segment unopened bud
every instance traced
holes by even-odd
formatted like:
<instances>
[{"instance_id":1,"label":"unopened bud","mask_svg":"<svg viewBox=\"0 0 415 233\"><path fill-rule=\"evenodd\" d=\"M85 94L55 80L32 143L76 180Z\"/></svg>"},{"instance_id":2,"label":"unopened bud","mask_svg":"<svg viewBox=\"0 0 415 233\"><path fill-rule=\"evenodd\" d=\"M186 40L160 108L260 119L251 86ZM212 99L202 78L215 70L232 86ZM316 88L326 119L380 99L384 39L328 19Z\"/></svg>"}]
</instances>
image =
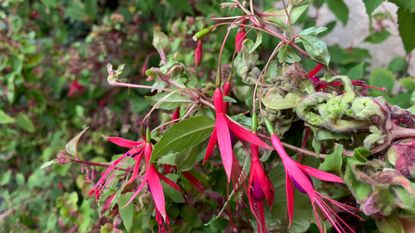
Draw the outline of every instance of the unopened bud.
<instances>
[{"instance_id":1,"label":"unopened bud","mask_svg":"<svg viewBox=\"0 0 415 233\"><path fill-rule=\"evenodd\" d=\"M196 33L192 38L195 42L196 41L203 39L205 37L211 32L212 28L205 28L201 30Z\"/></svg>"},{"instance_id":2,"label":"unopened bud","mask_svg":"<svg viewBox=\"0 0 415 233\"><path fill-rule=\"evenodd\" d=\"M70 159L67 153L65 152L67 151L62 150L56 155L56 159L57 163L61 164L65 164L69 162L70 160Z\"/></svg>"},{"instance_id":3,"label":"unopened bud","mask_svg":"<svg viewBox=\"0 0 415 233\"><path fill-rule=\"evenodd\" d=\"M194 61L197 67L198 66L199 66L201 62L203 54L203 47L202 40L199 40L197 43L197 45L195 51L194 57Z\"/></svg>"},{"instance_id":4,"label":"unopened bud","mask_svg":"<svg viewBox=\"0 0 415 233\"><path fill-rule=\"evenodd\" d=\"M241 28L237 33L235 39L235 48L237 53L239 53L241 51L244 39L246 38L246 33L244 28Z\"/></svg>"}]
</instances>

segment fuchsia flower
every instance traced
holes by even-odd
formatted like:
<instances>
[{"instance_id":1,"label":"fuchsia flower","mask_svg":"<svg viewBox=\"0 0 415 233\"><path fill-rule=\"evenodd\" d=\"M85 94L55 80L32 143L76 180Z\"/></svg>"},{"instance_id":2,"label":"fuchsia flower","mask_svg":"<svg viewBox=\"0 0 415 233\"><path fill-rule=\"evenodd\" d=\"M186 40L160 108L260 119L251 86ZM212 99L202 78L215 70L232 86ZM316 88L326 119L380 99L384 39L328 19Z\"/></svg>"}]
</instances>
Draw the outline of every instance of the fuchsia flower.
<instances>
[{"instance_id":1,"label":"fuchsia flower","mask_svg":"<svg viewBox=\"0 0 415 233\"><path fill-rule=\"evenodd\" d=\"M263 203L265 199L270 207L273 205L274 197L274 190L273 186L271 182L267 176L259 159L258 152L258 146L254 145L250 145L251 155L251 164L249 178L249 182L248 197L250 208L257 222L258 233L266 233L266 228Z\"/></svg>"},{"instance_id":2,"label":"fuchsia flower","mask_svg":"<svg viewBox=\"0 0 415 233\"><path fill-rule=\"evenodd\" d=\"M197 67L198 66L199 66L201 62L203 54L203 45L202 40L198 40L197 45L195 49L194 56L194 61Z\"/></svg>"},{"instance_id":3,"label":"fuchsia flower","mask_svg":"<svg viewBox=\"0 0 415 233\"><path fill-rule=\"evenodd\" d=\"M219 87L217 88L214 93L213 99L216 112L216 120L214 129L210 138L208 144L204 159L205 163L210 157L217 142L218 145L222 161L226 174L228 178L228 183L230 182L234 158L232 146L230 133L232 132L235 136L242 140L263 148L270 149L270 147L264 142L255 134L248 130L232 120L226 113L227 103L226 105L223 99L223 94Z\"/></svg>"},{"instance_id":4,"label":"fuchsia flower","mask_svg":"<svg viewBox=\"0 0 415 233\"><path fill-rule=\"evenodd\" d=\"M273 130L267 122L267 125L271 134L271 141L275 149L279 155L285 168L286 176L286 192L288 213L290 225L292 222L294 211L294 199L293 184L299 191L308 195L312 205L314 214L316 219L316 223L321 232L324 232L321 222L322 220L317 209L327 218L335 230L340 233L355 232L346 222L339 217L329 204L330 204L336 207L340 210L347 212L359 218L359 216L352 212L355 208L346 204L341 203L330 198L322 194L315 190L310 176L314 177L323 181L340 183L344 183L340 177L299 163L290 157L286 152L280 140L273 132Z\"/></svg>"},{"instance_id":5,"label":"fuchsia flower","mask_svg":"<svg viewBox=\"0 0 415 233\"><path fill-rule=\"evenodd\" d=\"M73 80L70 85L69 90L67 95L70 97L74 96L83 92L84 90L84 86L81 85L77 80Z\"/></svg>"},{"instance_id":6,"label":"fuchsia flower","mask_svg":"<svg viewBox=\"0 0 415 233\"><path fill-rule=\"evenodd\" d=\"M135 192L126 205L130 204L142 190L146 184L152 196L156 212L156 218L159 228L159 232L166 232L166 226L169 227L170 221L166 211L164 194L162 185L160 179L167 183L170 186L180 192L181 192L181 188L175 183L165 176L158 172L155 166L150 161L152 153L152 144L145 141L133 141L117 137L108 137L107 140L121 147L129 148L129 150L118 159L116 160L103 172L101 177L95 186L89 192L90 195L94 194L99 199L100 194L105 187L108 180L112 180L114 175L108 178L109 174L119 165L121 161L127 157L132 157L135 161L133 172L129 180L123 186L127 185L133 182L137 179L142 158L144 155L146 169L145 174L140 180L141 182Z\"/></svg>"},{"instance_id":7,"label":"fuchsia flower","mask_svg":"<svg viewBox=\"0 0 415 233\"><path fill-rule=\"evenodd\" d=\"M237 53L239 53L241 51L244 39L246 38L246 33L245 28L241 26L240 30L237 33L235 39L235 48Z\"/></svg>"}]
</instances>

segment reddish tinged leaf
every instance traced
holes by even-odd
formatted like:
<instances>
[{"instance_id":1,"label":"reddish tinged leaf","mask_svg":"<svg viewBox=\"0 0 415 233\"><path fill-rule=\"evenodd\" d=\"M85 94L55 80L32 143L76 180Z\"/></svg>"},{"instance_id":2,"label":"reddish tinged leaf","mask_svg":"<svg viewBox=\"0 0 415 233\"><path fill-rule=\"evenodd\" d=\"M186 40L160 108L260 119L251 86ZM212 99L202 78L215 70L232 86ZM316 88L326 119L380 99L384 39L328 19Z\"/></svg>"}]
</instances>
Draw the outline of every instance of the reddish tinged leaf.
<instances>
[{"instance_id":1,"label":"reddish tinged leaf","mask_svg":"<svg viewBox=\"0 0 415 233\"><path fill-rule=\"evenodd\" d=\"M203 163L203 164L210 158L212 154L214 149L217 142L217 138L216 129L215 127L214 129L208 143L204 158Z\"/></svg>"},{"instance_id":2,"label":"reddish tinged leaf","mask_svg":"<svg viewBox=\"0 0 415 233\"><path fill-rule=\"evenodd\" d=\"M256 145L262 148L271 150L272 148L258 137L257 135L250 131L246 129L237 123L232 120L231 118L227 117L226 118L227 122L230 130L240 139L252 144Z\"/></svg>"},{"instance_id":3,"label":"reddish tinged leaf","mask_svg":"<svg viewBox=\"0 0 415 233\"><path fill-rule=\"evenodd\" d=\"M294 192L292 182L290 176L286 170L286 193L287 205L287 209L289 220L289 226L291 226L293 218L294 210Z\"/></svg>"},{"instance_id":4,"label":"reddish tinged leaf","mask_svg":"<svg viewBox=\"0 0 415 233\"><path fill-rule=\"evenodd\" d=\"M165 207L165 199L164 195L163 188L156 170L153 164L148 169L147 181L149 189L155 205L155 207L160 213L163 218L164 222L166 220L167 216L166 210Z\"/></svg>"},{"instance_id":5,"label":"reddish tinged leaf","mask_svg":"<svg viewBox=\"0 0 415 233\"><path fill-rule=\"evenodd\" d=\"M316 178L320 180L331 182L342 183L344 183L343 179L333 174L317 169L309 166L303 165L297 162L298 166L300 166L303 171L307 173L307 174Z\"/></svg>"},{"instance_id":6,"label":"reddish tinged leaf","mask_svg":"<svg viewBox=\"0 0 415 233\"><path fill-rule=\"evenodd\" d=\"M216 124L215 128L216 130L218 140L218 144L223 165L228 178L228 183L230 182L232 169L233 155L232 144L230 134L227 123L226 119L225 114L217 112L216 117Z\"/></svg>"},{"instance_id":7,"label":"reddish tinged leaf","mask_svg":"<svg viewBox=\"0 0 415 233\"><path fill-rule=\"evenodd\" d=\"M132 147L141 145L144 143L141 141L134 141L126 139L119 137L106 137L106 140L121 147L128 148L132 148Z\"/></svg>"},{"instance_id":8,"label":"reddish tinged leaf","mask_svg":"<svg viewBox=\"0 0 415 233\"><path fill-rule=\"evenodd\" d=\"M194 56L194 61L197 67L198 66L199 66L201 62L203 54L203 45L202 40L198 40L197 45L195 49Z\"/></svg>"}]
</instances>

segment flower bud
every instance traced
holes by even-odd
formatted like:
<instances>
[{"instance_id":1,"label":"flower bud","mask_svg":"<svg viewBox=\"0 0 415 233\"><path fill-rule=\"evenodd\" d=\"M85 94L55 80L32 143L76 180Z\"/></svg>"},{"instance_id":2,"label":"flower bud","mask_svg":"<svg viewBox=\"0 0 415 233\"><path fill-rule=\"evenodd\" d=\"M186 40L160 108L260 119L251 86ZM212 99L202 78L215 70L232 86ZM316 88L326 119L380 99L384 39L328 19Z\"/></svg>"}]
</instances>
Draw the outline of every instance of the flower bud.
<instances>
[{"instance_id":1,"label":"flower bud","mask_svg":"<svg viewBox=\"0 0 415 233\"><path fill-rule=\"evenodd\" d=\"M241 28L237 33L235 39L235 48L237 53L239 53L241 51L244 39L246 38L246 33L244 28Z\"/></svg>"},{"instance_id":2,"label":"flower bud","mask_svg":"<svg viewBox=\"0 0 415 233\"><path fill-rule=\"evenodd\" d=\"M211 32L212 28L205 28L201 30L196 33L196 34L191 38L195 41L203 39L205 37Z\"/></svg>"},{"instance_id":3,"label":"flower bud","mask_svg":"<svg viewBox=\"0 0 415 233\"><path fill-rule=\"evenodd\" d=\"M202 45L202 40L199 40L197 44L197 46L195 50L194 57L194 61L196 65L196 66L200 66L199 65L201 62L203 54Z\"/></svg>"}]
</instances>

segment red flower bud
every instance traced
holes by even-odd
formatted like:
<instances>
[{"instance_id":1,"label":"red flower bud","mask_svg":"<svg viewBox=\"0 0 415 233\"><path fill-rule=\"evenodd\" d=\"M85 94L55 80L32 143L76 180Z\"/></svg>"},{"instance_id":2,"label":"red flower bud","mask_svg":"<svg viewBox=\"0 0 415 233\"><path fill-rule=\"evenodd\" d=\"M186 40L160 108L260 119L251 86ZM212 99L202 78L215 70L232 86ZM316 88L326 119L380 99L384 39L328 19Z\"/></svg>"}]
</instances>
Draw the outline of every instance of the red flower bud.
<instances>
[{"instance_id":1,"label":"red flower bud","mask_svg":"<svg viewBox=\"0 0 415 233\"><path fill-rule=\"evenodd\" d=\"M241 28L237 33L235 39L235 48L237 53L239 53L241 51L243 42L246 37L246 34L245 29L241 27Z\"/></svg>"},{"instance_id":2,"label":"red flower bud","mask_svg":"<svg viewBox=\"0 0 415 233\"><path fill-rule=\"evenodd\" d=\"M67 94L69 97L74 96L83 92L84 91L84 87L80 84L79 83L77 80L74 80L70 85L68 94Z\"/></svg>"},{"instance_id":3,"label":"red flower bud","mask_svg":"<svg viewBox=\"0 0 415 233\"><path fill-rule=\"evenodd\" d=\"M198 40L197 46L195 50L194 57L194 61L197 67L198 67L201 62L203 54L203 50L201 49L203 49L202 40Z\"/></svg>"},{"instance_id":4,"label":"red flower bud","mask_svg":"<svg viewBox=\"0 0 415 233\"><path fill-rule=\"evenodd\" d=\"M176 120L179 119L180 115L180 107L176 108L177 109L173 112L172 116L172 120Z\"/></svg>"}]
</instances>

